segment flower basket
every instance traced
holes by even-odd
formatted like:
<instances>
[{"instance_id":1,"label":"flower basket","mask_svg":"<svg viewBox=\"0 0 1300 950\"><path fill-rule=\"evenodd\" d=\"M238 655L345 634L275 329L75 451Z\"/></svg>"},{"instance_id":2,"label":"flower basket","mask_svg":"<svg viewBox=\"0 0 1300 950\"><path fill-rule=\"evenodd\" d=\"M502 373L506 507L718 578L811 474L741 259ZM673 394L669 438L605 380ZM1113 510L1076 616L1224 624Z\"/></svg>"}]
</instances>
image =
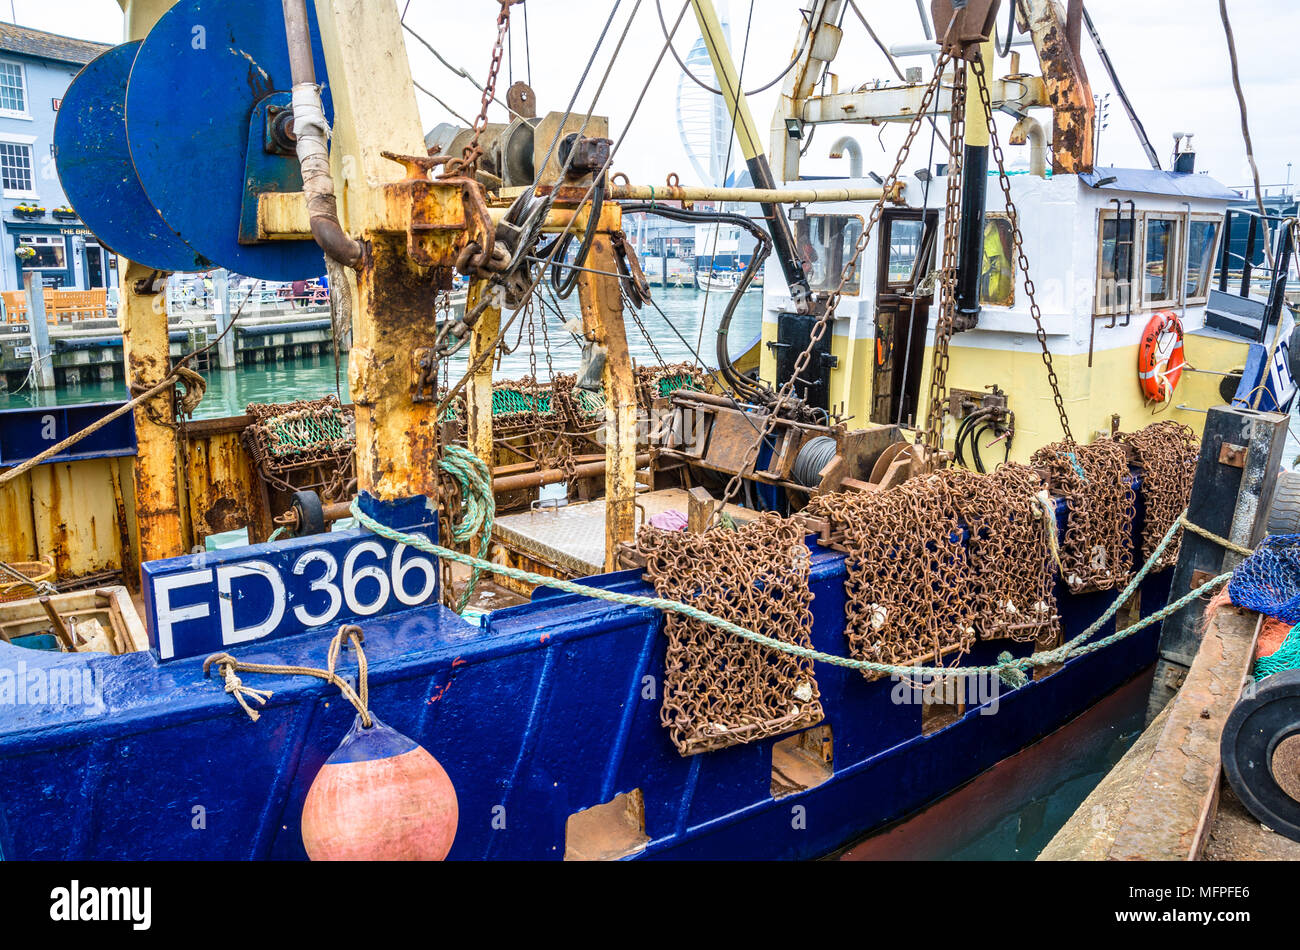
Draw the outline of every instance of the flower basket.
<instances>
[{"instance_id":1,"label":"flower basket","mask_svg":"<svg viewBox=\"0 0 1300 950\"><path fill-rule=\"evenodd\" d=\"M62 220L75 220L78 216L76 211L70 207L55 208L52 213L54 218Z\"/></svg>"},{"instance_id":2,"label":"flower basket","mask_svg":"<svg viewBox=\"0 0 1300 950\"><path fill-rule=\"evenodd\" d=\"M44 217L46 213L46 209L42 207L27 205L17 205L13 210L14 215L19 218L28 219L36 219Z\"/></svg>"}]
</instances>

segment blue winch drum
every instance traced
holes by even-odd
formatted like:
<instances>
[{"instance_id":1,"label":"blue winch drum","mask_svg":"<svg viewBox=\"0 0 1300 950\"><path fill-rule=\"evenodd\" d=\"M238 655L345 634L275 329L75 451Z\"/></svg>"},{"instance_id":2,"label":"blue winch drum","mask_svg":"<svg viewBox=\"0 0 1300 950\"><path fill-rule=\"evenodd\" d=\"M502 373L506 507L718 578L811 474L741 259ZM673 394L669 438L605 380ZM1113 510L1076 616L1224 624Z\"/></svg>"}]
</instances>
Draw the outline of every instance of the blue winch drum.
<instances>
[{"instance_id":1,"label":"blue winch drum","mask_svg":"<svg viewBox=\"0 0 1300 950\"><path fill-rule=\"evenodd\" d=\"M148 198L137 176L128 144L126 114L128 80L142 42L137 41L118 46L95 59L80 72L64 96L55 127L56 166L63 191L82 220L104 246L129 259L158 270L188 272L208 270L214 266L171 229Z\"/></svg>"},{"instance_id":2,"label":"blue winch drum","mask_svg":"<svg viewBox=\"0 0 1300 950\"><path fill-rule=\"evenodd\" d=\"M293 87L281 0L182 0L163 15L143 43L132 70L126 99L126 122L132 157L144 190L167 224L206 258L237 273L271 282L318 278L325 270L322 252L312 240L240 242L241 216L247 215L249 165L270 170L283 178L273 190L302 191L296 158L269 154L255 112L272 96L286 106ZM308 4L314 58L327 120L332 120L332 101L325 80L325 58L312 4Z\"/></svg>"}]
</instances>

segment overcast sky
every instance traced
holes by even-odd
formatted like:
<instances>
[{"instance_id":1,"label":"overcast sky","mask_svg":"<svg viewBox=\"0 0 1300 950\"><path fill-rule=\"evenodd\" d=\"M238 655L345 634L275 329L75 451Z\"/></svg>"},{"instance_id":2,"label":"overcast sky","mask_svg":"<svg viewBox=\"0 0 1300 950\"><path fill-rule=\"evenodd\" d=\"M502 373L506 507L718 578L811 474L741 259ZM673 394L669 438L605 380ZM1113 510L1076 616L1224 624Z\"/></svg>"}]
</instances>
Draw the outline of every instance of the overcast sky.
<instances>
[{"instance_id":1,"label":"overcast sky","mask_svg":"<svg viewBox=\"0 0 1300 950\"><path fill-rule=\"evenodd\" d=\"M1201 169L1232 186L1250 181L1217 0L1088 0L1087 6L1162 161L1168 161L1174 131L1195 131ZM1229 0L1257 159L1265 185L1287 181L1287 163L1297 159L1300 76L1288 50L1300 35L1300 5L1293 0ZM514 7L513 58L503 65L501 87L528 75L531 48L531 76L541 111L564 110L615 0L528 0L528 45L521 6ZM596 111L611 116L614 136L618 138L664 44L654 0L620 0L614 25L577 103L585 111L633 10L637 13ZM687 182L694 177L680 142L675 120L679 70L670 57L661 66L614 166L640 182L655 183L674 170ZM799 0L717 0L729 19L735 59L745 58L745 87L765 84L789 62L797 37ZM482 80L487 72L497 8L490 0L411 0L406 21L453 63ZM120 42L124 23L117 0L12 0L18 24L105 42ZM834 67L843 90L893 74L851 10L844 21L845 39ZM480 92L440 64L424 47L411 39L407 44L414 77L464 117L477 115ZM858 0L858 4L887 45L923 40L914 0ZM1145 159L1117 98L1113 95L1099 158L1105 164L1145 167ZM901 127L880 131L868 126L843 126L862 142L867 168L887 172L901 139ZM825 157L834 136L826 128L805 159L805 173L831 173L839 166ZM1095 93L1114 91L1086 34L1087 66ZM764 130L769 125L777 90L752 97L753 113ZM453 118L428 96L418 94L426 128ZM688 12L675 44L683 56L700 34ZM682 0L660 0L670 24L682 7ZM1026 49L1025 71L1037 71L1032 49ZM903 65L929 66L929 58L907 59ZM10 17L9 0L0 0L0 16ZM1023 157L1024 148L1008 148L1011 161ZM1006 74L1009 64L1000 60L995 74ZM365 0L378 4L408 0Z\"/></svg>"}]
</instances>

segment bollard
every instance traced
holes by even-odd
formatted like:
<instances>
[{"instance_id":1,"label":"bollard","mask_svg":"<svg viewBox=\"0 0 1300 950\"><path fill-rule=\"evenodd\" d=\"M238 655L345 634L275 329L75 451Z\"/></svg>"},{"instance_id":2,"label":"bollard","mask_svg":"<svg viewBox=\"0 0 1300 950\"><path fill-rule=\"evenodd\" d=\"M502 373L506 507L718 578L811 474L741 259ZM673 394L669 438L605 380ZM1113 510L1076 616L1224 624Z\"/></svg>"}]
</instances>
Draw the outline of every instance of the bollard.
<instances>
[{"instance_id":1,"label":"bollard","mask_svg":"<svg viewBox=\"0 0 1300 950\"><path fill-rule=\"evenodd\" d=\"M54 390L55 384L52 347L45 304L43 280L38 272L28 271L24 275L32 358L31 377L33 388L40 390Z\"/></svg>"}]
</instances>

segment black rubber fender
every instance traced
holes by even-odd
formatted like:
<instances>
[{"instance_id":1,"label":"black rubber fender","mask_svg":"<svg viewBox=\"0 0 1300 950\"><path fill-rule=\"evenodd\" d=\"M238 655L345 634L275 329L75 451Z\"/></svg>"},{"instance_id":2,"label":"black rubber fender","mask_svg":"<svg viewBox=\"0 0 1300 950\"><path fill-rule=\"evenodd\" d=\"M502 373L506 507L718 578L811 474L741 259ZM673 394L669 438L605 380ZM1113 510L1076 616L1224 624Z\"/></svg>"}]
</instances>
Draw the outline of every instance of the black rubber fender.
<instances>
[{"instance_id":1,"label":"black rubber fender","mask_svg":"<svg viewBox=\"0 0 1300 950\"><path fill-rule=\"evenodd\" d=\"M1275 482L1274 491L1268 514L1267 531L1268 535L1283 535L1300 533L1300 471L1287 471L1279 474Z\"/></svg>"},{"instance_id":2,"label":"black rubber fender","mask_svg":"<svg viewBox=\"0 0 1300 950\"><path fill-rule=\"evenodd\" d=\"M324 516L323 505L318 494L313 491L299 491L294 493L292 503L292 509L296 512L298 519L298 526L294 536L300 537L323 534L330 530Z\"/></svg>"},{"instance_id":3,"label":"black rubber fender","mask_svg":"<svg viewBox=\"0 0 1300 950\"><path fill-rule=\"evenodd\" d=\"M1221 737L1221 754L1224 771L1233 790L1250 813L1266 827L1295 841L1300 841L1300 800L1287 793L1300 794L1300 670L1290 670L1274 674L1250 685L1229 715ZM1274 756L1283 742L1289 743L1280 762ZM1275 775L1274 769L1284 764L1289 768L1286 775Z\"/></svg>"}]
</instances>

